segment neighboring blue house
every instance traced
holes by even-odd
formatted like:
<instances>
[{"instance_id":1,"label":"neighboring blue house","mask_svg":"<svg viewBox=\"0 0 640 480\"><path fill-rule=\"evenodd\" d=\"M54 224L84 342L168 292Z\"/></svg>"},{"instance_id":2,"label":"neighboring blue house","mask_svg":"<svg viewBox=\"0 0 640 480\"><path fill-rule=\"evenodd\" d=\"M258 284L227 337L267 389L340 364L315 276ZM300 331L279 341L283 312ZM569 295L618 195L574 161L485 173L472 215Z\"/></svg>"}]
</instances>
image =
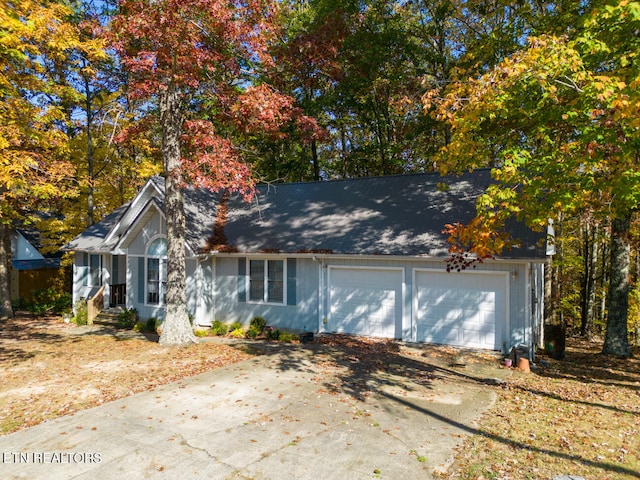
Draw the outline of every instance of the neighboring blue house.
<instances>
[{"instance_id":1,"label":"neighboring blue house","mask_svg":"<svg viewBox=\"0 0 640 480\"><path fill-rule=\"evenodd\" d=\"M17 299L30 300L34 291L48 287L51 279L58 275L58 271L61 267L60 257L44 257L38 249L40 239L38 231L27 229L11 231L11 261L12 265L11 284L11 300Z\"/></svg>"},{"instance_id":2,"label":"neighboring blue house","mask_svg":"<svg viewBox=\"0 0 640 480\"><path fill-rule=\"evenodd\" d=\"M259 186L257 198L251 203L192 188L185 189L185 207L187 220L186 259L188 308L196 325L207 326L215 319L227 322L238 321L248 324L252 316L263 316L270 325L299 331L336 332L503 351L520 344L532 346L542 327L543 295L544 237L518 225L512 233L523 245L462 273L446 273L447 237L442 231L446 223L467 222L475 216L475 200L491 182L489 170L482 170L445 178L432 173L305 183L293 183ZM104 284L106 303L136 308L141 318L163 318L166 269L166 231L163 210L164 180L152 177L134 199L71 241L64 249L75 252L73 292L74 302L95 287Z\"/></svg>"}]
</instances>

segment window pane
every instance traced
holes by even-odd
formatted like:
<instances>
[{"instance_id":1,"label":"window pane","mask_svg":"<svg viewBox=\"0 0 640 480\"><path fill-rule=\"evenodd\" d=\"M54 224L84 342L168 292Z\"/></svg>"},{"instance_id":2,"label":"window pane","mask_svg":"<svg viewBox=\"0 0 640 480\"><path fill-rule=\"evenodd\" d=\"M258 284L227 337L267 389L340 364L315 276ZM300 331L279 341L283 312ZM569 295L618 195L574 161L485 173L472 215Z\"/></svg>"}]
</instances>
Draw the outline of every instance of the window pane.
<instances>
[{"instance_id":1,"label":"window pane","mask_svg":"<svg viewBox=\"0 0 640 480\"><path fill-rule=\"evenodd\" d=\"M165 256L167 252L167 246L166 239L162 238L158 238L149 245L147 255L152 256Z\"/></svg>"},{"instance_id":2,"label":"window pane","mask_svg":"<svg viewBox=\"0 0 640 480\"><path fill-rule=\"evenodd\" d=\"M284 299L283 293L284 289L284 262L281 260L268 260L268 302L283 303Z\"/></svg>"},{"instance_id":3,"label":"window pane","mask_svg":"<svg viewBox=\"0 0 640 480\"><path fill-rule=\"evenodd\" d=\"M160 263L159 259L155 258L149 258L147 261L147 302L151 304L158 304L159 302L160 294L159 290L160 284Z\"/></svg>"},{"instance_id":4,"label":"window pane","mask_svg":"<svg viewBox=\"0 0 640 480\"><path fill-rule=\"evenodd\" d=\"M264 267L265 269L264 261L260 260L250 260L249 275L250 284L249 293L249 299L252 301L264 301Z\"/></svg>"},{"instance_id":5,"label":"window pane","mask_svg":"<svg viewBox=\"0 0 640 480\"><path fill-rule=\"evenodd\" d=\"M100 286L100 255L90 254L90 273L89 286Z\"/></svg>"}]
</instances>

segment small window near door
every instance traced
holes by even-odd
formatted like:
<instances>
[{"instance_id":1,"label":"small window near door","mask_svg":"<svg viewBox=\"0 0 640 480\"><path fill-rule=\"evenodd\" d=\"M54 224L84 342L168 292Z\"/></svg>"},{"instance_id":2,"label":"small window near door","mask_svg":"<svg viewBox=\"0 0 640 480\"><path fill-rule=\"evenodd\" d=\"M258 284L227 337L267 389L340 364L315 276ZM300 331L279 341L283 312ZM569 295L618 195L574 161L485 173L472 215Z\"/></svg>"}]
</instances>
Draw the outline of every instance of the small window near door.
<instances>
[{"instance_id":1,"label":"small window near door","mask_svg":"<svg viewBox=\"0 0 640 480\"><path fill-rule=\"evenodd\" d=\"M254 302L283 304L285 301L284 295L285 287L285 260L249 260L249 301Z\"/></svg>"},{"instance_id":2,"label":"small window near door","mask_svg":"<svg viewBox=\"0 0 640 480\"><path fill-rule=\"evenodd\" d=\"M96 254L91 254L89 257L89 286L101 286L101 256Z\"/></svg>"},{"instance_id":3,"label":"small window near door","mask_svg":"<svg viewBox=\"0 0 640 480\"><path fill-rule=\"evenodd\" d=\"M147 251L146 269L147 287L147 293L146 300L148 304L157 305L165 303L166 280L167 271L166 246L166 238L157 238L149 244Z\"/></svg>"}]
</instances>

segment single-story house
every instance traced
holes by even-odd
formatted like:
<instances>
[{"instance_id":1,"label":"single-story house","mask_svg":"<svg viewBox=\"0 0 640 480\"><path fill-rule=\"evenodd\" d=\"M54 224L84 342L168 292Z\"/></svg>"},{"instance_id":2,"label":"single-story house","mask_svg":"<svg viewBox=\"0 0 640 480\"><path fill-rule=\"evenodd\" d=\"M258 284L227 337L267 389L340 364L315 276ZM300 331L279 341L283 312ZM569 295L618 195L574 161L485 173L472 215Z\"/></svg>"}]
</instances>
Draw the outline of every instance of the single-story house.
<instances>
[{"instance_id":1,"label":"single-story house","mask_svg":"<svg viewBox=\"0 0 640 480\"><path fill-rule=\"evenodd\" d=\"M464 271L447 273L448 244L443 229L447 223L467 222L475 216L475 200L492 181L489 170L480 170L448 178L432 173L300 183L261 185L252 203L192 187L185 188L187 301L195 326L209 326L214 319L247 324L255 316L263 316L269 325L298 331L335 332L503 351L520 344L531 346L542 327L545 236L514 223L512 234L522 245ZM141 318L163 318L166 271L166 230L163 210L164 180L154 176L133 199L71 241L64 248L75 252L73 279L74 302L95 287L104 284L106 304L136 308Z\"/></svg>"}]
</instances>

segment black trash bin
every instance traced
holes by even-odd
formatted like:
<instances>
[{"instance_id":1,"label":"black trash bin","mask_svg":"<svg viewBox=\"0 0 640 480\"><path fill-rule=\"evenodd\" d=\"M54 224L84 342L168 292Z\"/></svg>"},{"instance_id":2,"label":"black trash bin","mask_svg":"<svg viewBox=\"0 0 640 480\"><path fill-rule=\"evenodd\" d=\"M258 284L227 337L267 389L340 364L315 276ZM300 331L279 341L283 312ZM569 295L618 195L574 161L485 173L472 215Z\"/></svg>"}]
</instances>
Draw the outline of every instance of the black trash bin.
<instances>
[{"instance_id":1,"label":"black trash bin","mask_svg":"<svg viewBox=\"0 0 640 480\"><path fill-rule=\"evenodd\" d=\"M559 360L563 360L565 357L566 333L566 328L561 325L545 325L544 329L545 351L554 359Z\"/></svg>"}]
</instances>

